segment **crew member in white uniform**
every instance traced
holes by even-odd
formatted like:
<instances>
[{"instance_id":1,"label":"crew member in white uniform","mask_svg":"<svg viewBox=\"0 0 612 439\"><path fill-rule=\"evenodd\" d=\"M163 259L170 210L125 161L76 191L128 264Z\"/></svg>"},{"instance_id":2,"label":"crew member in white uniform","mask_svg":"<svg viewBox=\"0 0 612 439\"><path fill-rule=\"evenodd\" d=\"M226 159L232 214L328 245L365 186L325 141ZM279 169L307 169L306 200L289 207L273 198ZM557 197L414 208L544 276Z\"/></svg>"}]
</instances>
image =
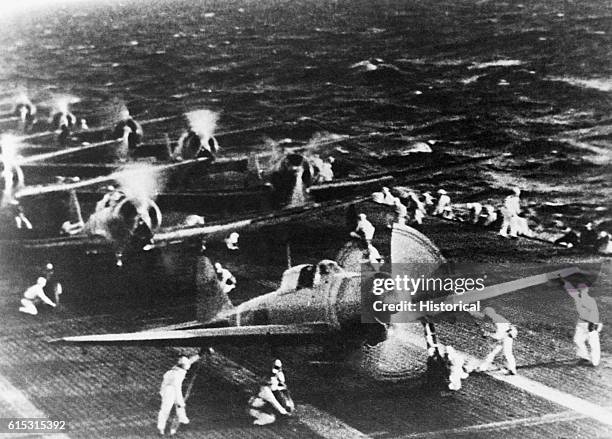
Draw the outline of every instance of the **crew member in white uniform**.
<instances>
[{"instance_id":1,"label":"crew member in white uniform","mask_svg":"<svg viewBox=\"0 0 612 439\"><path fill-rule=\"evenodd\" d=\"M351 236L359 239L363 239L367 245L370 245L373 238L375 232L375 228L372 224L367 218L365 214L361 213L358 217L358 222L355 231L351 232Z\"/></svg>"},{"instance_id":2,"label":"crew member in white uniform","mask_svg":"<svg viewBox=\"0 0 612 439\"><path fill-rule=\"evenodd\" d=\"M285 408L281 405L275 397L268 381L260 385L258 393L250 398L248 402L248 414L254 418L253 424L262 426L276 422L276 412L285 415L289 414Z\"/></svg>"},{"instance_id":3,"label":"crew member in white uniform","mask_svg":"<svg viewBox=\"0 0 612 439\"><path fill-rule=\"evenodd\" d=\"M383 204L394 205L397 197L396 197L391 193L389 188L388 187L384 187L383 186L382 191L383 196L382 201Z\"/></svg>"},{"instance_id":4,"label":"crew member in white uniform","mask_svg":"<svg viewBox=\"0 0 612 439\"><path fill-rule=\"evenodd\" d=\"M507 319L500 315L491 307L486 307L482 313L476 312L471 313L476 317L483 319L486 317L492 321L496 328L496 332L485 332L484 335L490 337L496 341L494 348L483 361L477 369L481 371L485 371L489 369L497 355L502 351L507 363L508 371L513 375L517 375L516 362L513 352L513 342L518 333L516 327L510 323Z\"/></svg>"},{"instance_id":5,"label":"crew member in white uniform","mask_svg":"<svg viewBox=\"0 0 612 439\"><path fill-rule=\"evenodd\" d=\"M576 282L576 286L565 280L564 285L565 289L574 301L578 315L578 319L575 330L575 334L573 339L576 346L576 354L580 358L590 362L595 367L599 365L600 361L600 344L599 333L603 326L600 321L598 307L596 301L589 294L589 286L586 281L582 281ZM587 349L586 343L587 341L590 347L590 353Z\"/></svg>"},{"instance_id":6,"label":"crew member in white uniform","mask_svg":"<svg viewBox=\"0 0 612 439\"><path fill-rule=\"evenodd\" d=\"M282 368L282 363L280 359L276 359L273 364L272 373L270 380L271 384L270 385L272 391L279 403L290 413L295 410L295 405L290 395L286 382L285 375Z\"/></svg>"},{"instance_id":7,"label":"crew member in white uniform","mask_svg":"<svg viewBox=\"0 0 612 439\"><path fill-rule=\"evenodd\" d=\"M239 239L239 235L240 236L238 232L233 232L226 238L225 239L226 247L230 250L238 250L239 248L238 243Z\"/></svg>"},{"instance_id":8,"label":"crew member in white uniform","mask_svg":"<svg viewBox=\"0 0 612 439\"><path fill-rule=\"evenodd\" d=\"M350 233L350 236L363 240L367 248L367 255L369 262L375 264L382 263L383 259L377 249L373 246L372 241L375 232L375 228L367 218L365 214L361 213L358 217L359 219L356 227L354 231Z\"/></svg>"},{"instance_id":9,"label":"crew member in white uniform","mask_svg":"<svg viewBox=\"0 0 612 439\"><path fill-rule=\"evenodd\" d=\"M161 406L158 415L157 428L160 434L164 434L167 421L173 406L175 407L177 416L180 423L184 424L188 424L189 420L186 415L186 405L182 390L182 384L186 375L192 364L198 360L200 356L196 355L189 358L184 356L180 357L177 364L164 374L162 383L160 388L161 402Z\"/></svg>"},{"instance_id":10,"label":"crew member in white uniform","mask_svg":"<svg viewBox=\"0 0 612 439\"><path fill-rule=\"evenodd\" d=\"M50 306L56 307L56 304L50 299L46 295L43 290L47 283L47 280L43 277L38 277L36 284L28 288L24 293L19 310L21 312L33 315L37 315L38 311L35 304L41 301Z\"/></svg>"},{"instance_id":11,"label":"crew member in white uniform","mask_svg":"<svg viewBox=\"0 0 612 439\"><path fill-rule=\"evenodd\" d=\"M233 290L236 286L236 279L229 270L225 268L217 261L214 265L218 280L223 292L227 294Z\"/></svg>"},{"instance_id":12,"label":"crew member in white uniform","mask_svg":"<svg viewBox=\"0 0 612 439\"><path fill-rule=\"evenodd\" d=\"M445 218L449 219L453 218L453 214L452 209L451 200L447 193L447 191L443 189L439 189L437 192L439 196L437 204L435 209L433 215L437 216L441 216Z\"/></svg>"},{"instance_id":13,"label":"crew member in white uniform","mask_svg":"<svg viewBox=\"0 0 612 439\"><path fill-rule=\"evenodd\" d=\"M503 220L499 233L502 236L516 238L518 233L518 216L520 212L520 188L513 188L513 194L505 198L503 207L501 209ZM508 234L508 229L510 233Z\"/></svg>"},{"instance_id":14,"label":"crew member in white uniform","mask_svg":"<svg viewBox=\"0 0 612 439\"><path fill-rule=\"evenodd\" d=\"M464 355L457 351L452 347L452 346L448 345L446 347L446 355L448 360L450 364L449 385L448 386L449 390L457 391L460 390L462 385L461 380L468 378L469 374L464 370L465 359Z\"/></svg>"}]
</instances>

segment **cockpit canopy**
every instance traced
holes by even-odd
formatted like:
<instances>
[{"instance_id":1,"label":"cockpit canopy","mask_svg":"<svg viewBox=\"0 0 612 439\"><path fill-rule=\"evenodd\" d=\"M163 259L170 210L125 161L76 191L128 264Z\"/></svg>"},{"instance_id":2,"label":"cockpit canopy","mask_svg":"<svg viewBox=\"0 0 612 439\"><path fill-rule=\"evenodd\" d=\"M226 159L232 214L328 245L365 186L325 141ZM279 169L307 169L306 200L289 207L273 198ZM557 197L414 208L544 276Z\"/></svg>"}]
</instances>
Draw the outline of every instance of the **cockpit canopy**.
<instances>
[{"instance_id":1,"label":"cockpit canopy","mask_svg":"<svg viewBox=\"0 0 612 439\"><path fill-rule=\"evenodd\" d=\"M319 262L316 266L312 264L301 264L287 269L283 274L279 291L294 291L303 288L312 288L321 281L321 278L326 276L335 274L344 270L334 261L326 259Z\"/></svg>"}]
</instances>

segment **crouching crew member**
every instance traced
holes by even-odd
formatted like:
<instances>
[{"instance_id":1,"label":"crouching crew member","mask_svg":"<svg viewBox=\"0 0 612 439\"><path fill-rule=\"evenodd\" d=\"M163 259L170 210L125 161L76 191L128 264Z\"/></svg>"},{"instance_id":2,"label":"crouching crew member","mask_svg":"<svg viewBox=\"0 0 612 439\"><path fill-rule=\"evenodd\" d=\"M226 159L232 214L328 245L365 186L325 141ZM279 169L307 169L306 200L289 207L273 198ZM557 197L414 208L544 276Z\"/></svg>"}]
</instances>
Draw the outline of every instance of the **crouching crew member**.
<instances>
[{"instance_id":1,"label":"crouching crew member","mask_svg":"<svg viewBox=\"0 0 612 439\"><path fill-rule=\"evenodd\" d=\"M461 389L461 380L469 376L464 369L465 357L451 346L445 346L438 343L437 336L434 324L427 319L423 319L422 322L424 329L428 355L427 366L427 384L434 387L443 386L444 388L448 387L449 390L456 391Z\"/></svg>"},{"instance_id":2,"label":"crouching crew member","mask_svg":"<svg viewBox=\"0 0 612 439\"><path fill-rule=\"evenodd\" d=\"M54 267L52 263L47 263L44 270L43 275L46 280L46 284L43 290L46 294L54 297L56 305L59 305L61 295L63 291L61 283L57 280L57 276L55 273Z\"/></svg>"},{"instance_id":3,"label":"crouching crew member","mask_svg":"<svg viewBox=\"0 0 612 439\"><path fill-rule=\"evenodd\" d=\"M295 405L288 389L282 367L282 363L280 359L276 359L273 364L272 373L270 380L271 385L270 386L274 395L281 405L290 413L295 410Z\"/></svg>"},{"instance_id":4,"label":"crouching crew member","mask_svg":"<svg viewBox=\"0 0 612 439\"><path fill-rule=\"evenodd\" d=\"M182 356L179 358L178 363L164 374L162 383L160 388L161 402L161 406L158 414L157 427L160 434L164 434L167 421L173 406L175 408L179 423L188 425L189 421L186 414L186 405L182 390L182 385L187 372L190 368L192 364L198 360L200 356L196 355L189 358Z\"/></svg>"},{"instance_id":5,"label":"crouching crew member","mask_svg":"<svg viewBox=\"0 0 612 439\"><path fill-rule=\"evenodd\" d=\"M238 232L232 232L228 237L224 239L224 241L228 250L238 250L239 248L238 243L239 239L239 235L240 236Z\"/></svg>"},{"instance_id":6,"label":"crouching crew member","mask_svg":"<svg viewBox=\"0 0 612 439\"><path fill-rule=\"evenodd\" d=\"M596 301L589 294L589 282L585 279L572 282L564 280L564 288L573 300L578 314L578 319L575 330L575 334L573 339L576 346L576 355L580 358L589 362L595 367L599 365L600 361L600 344L599 333L602 329L602 325L600 321L598 307ZM586 343L587 341L590 347L590 353L587 349Z\"/></svg>"},{"instance_id":7,"label":"crouching crew member","mask_svg":"<svg viewBox=\"0 0 612 439\"><path fill-rule=\"evenodd\" d=\"M489 337L496 341L495 345L493 349L478 367L478 371L485 371L490 368L496 356L502 351L506 360L509 373L513 375L517 375L516 362L513 352L513 342L518 333L516 327L510 323L507 319L500 315L491 307L486 307L483 311L483 313L473 312L471 314L476 317L482 319L488 318L495 326L496 332L487 332L483 333L484 336Z\"/></svg>"},{"instance_id":8,"label":"crouching crew member","mask_svg":"<svg viewBox=\"0 0 612 439\"><path fill-rule=\"evenodd\" d=\"M253 424L262 426L276 422L276 413L280 413L282 415L289 415L288 411L278 402L271 388L271 382L268 380L260 385L258 393L250 398L248 402L248 414L254 418Z\"/></svg>"},{"instance_id":9,"label":"crouching crew member","mask_svg":"<svg viewBox=\"0 0 612 439\"><path fill-rule=\"evenodd\" d=\"M33 315L37 315L38 311L35 305L41 301L52 307L56 307L56 304L52 300L48 298L43 290L47 283L46 279L43 277L38 277L36 284L28 288L24 293L19 310L21 312Z\"/></svg>"}]
</instances>

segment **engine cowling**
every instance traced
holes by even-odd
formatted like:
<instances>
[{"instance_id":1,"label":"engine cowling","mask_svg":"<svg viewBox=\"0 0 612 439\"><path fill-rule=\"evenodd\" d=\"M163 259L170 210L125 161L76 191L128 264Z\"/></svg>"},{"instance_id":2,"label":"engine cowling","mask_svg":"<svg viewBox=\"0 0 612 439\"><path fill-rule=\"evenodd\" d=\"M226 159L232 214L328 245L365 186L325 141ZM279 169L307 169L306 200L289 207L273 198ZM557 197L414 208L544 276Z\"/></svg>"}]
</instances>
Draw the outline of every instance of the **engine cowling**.
<instances>
[{"instance_id":1,"label":"engine cowling","mask_svg":"<svg viewBox=\"0 0 612 439\"><path fill-rule=\"evenodd\" d=\"M114 200L99 207L91 216L87 223L86 227L90 233L103 236L112 241L120 248L130 246L141 249L152 242L153 233L162 223L162 212L153 200L141 200L129 198L124 195L118 195Z\"/></svg>"}]
</instances>

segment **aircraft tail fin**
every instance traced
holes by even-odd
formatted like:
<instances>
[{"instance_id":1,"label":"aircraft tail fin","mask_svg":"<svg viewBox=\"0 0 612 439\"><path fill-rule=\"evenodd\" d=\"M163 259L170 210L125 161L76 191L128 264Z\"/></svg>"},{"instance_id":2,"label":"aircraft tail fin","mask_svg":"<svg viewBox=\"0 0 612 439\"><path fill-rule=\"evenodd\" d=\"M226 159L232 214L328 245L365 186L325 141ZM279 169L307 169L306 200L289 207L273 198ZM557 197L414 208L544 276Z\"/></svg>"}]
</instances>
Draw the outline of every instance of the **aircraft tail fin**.
<instances>
[{"instance_id":1,"label":"aircraft tail fin","mask_svg":"<svg viewBox=\"0 0 612 439\"><path fill-rule=\"evenodd\" d=\"M203 324L212 320L220 313L232 309L233 306L227 294L223 291L219 282L213 265L209 258L204 255L200 255L197 262L195 275L197 319Z\"/></svg>"}]
</instances>

